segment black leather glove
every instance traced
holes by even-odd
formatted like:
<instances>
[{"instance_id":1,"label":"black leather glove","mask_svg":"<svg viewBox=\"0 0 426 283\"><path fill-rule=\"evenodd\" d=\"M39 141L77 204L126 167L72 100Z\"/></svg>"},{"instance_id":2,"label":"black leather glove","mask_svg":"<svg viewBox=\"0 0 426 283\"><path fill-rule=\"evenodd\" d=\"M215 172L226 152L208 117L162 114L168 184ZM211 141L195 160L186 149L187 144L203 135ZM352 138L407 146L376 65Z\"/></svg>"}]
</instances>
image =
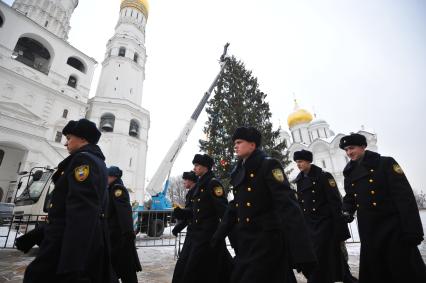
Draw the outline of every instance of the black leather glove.
<instances>
[{"instance_id":1,"label":"black leather glove","mask_svg":"<svg viewBox=\"0 0 426 283\"><path fill-rule=\"evenodd\" d=\"M343 212L343 216L347 223L351 223L354 219L354 218L353 214L351 214L348 212Z\"/></svg>"},{"instance_id":2,"label":"black leather glove","mask_svg":"<svg viewBox=\"0 0 426 283\"><path fill-rule=\"evenodd\" d=\"M34 229L19 237L15 240L15 245L17 249L25 253L26 253L35 245L40 245L43 239L44 235L44 230L43 226L39 226Z\"/></svg>"},{"instance_id":3,"label":"black leather glove","mask_svg":"<svg viewBox=\"0 0 426 283\"><path fill-rule=\"evenodd\" d=\"M412 234L407 233L402 235L402 242L407 246L415 247L419 245L423 240L423 238L421 235L413 234Z\"/></svg>"},{"instance_id":4,"label":"black leather glove","mask_svg":"<svg viewBox=\"0 0 426 283\"><path fill-rule=\"evenodd\" d=\"M178 226L177 225L172 229L172 233L176 238L179 232L180 233L181 232Z\"/></svg>"},{"instance_id":5,"label":"black leather glove","mask_svg":"<svg viewBox=\"0 0 426 283\"><path fill-rule=\"evenodd\" d=\"M181 220L188 219L186 218L190 217L191 211L187 210L188 209L183 209L179 207L176 207L173 212L173 215L176 219Z\"/></svg>"}]
</instances>

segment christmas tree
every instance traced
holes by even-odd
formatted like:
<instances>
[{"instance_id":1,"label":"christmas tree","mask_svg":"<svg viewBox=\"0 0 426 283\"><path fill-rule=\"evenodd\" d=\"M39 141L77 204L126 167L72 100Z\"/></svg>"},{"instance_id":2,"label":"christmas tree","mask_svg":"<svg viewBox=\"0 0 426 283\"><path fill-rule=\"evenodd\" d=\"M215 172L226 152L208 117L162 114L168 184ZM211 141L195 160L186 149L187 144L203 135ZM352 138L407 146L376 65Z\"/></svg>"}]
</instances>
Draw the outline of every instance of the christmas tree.
<instances>
[{"instance_id":1,"label":"christmas tree","mask_svg":"<svg viewBox=\"0 0 426 283\"><path fill-rule=\"evenodd\" d=\"M217 84L214 97L208 103L207 108L208 120L203 130L206 136L206 140L200 140L200 149L214 158L215 162L215 172L218 177L226 182L230 172L237 161L234 155L232 136L236 128L242 126L252 126L258 129L262 134L262 149L266 151L270 156L279 160L284 167L289 163L287 154L283 153L286 146L285 141L280 140L280 127L276 130L272 130L271 115L269 105L265 100L267 95L259 89L257 78L253 76L251 71L247 71L243 63L233 56L225 60L228 60L224 70Z\"/></svg>"}]
</instances>

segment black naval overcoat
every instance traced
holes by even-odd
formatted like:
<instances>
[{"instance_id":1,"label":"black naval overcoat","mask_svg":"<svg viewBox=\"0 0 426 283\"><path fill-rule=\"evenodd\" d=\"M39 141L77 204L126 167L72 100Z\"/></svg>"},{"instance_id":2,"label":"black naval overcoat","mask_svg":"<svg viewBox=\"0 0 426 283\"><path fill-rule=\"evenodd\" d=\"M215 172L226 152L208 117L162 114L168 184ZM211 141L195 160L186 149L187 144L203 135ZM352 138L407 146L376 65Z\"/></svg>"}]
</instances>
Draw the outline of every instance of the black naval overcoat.
<instances>
[{"instance_id":1,"label":"black naval overcoat","mask_svg":"<svg viewBox=\"0 0 426 283\"><path fill-rule=\"evenodd\" d=\"M182 231L183 230L188 226L188 230L189 228L189 219L181 219L183 220L179 220L173 229L173 233L176 235ZM190 209L192 201L192 195L194 191L195 187L195 186L190 189L189 189L185 196L185 208Z\"/></svg>"},{"instance_id":2,"label":"black naval overcoat","mask_svg":"<svg viewBox=\"0 0 426 283\"><path fill-rule=\"evenodd\" d=\"M107 171L104 161L104 156L97 145L88 144L66 158L58 165L58 169L52 177L55 187L52 193L50 207L48 213L48 222L44 227L44 236L38 253L35 259L30 263L25 272L23 283L94 282L98 283L113 282L109 252L108 229L105 216L105 212L108 200L107 193Z\"/></svg>"},{"instance_id":3,"label":"black naval overcoat","mask_svg":"<svg viewBox=\"0 0 426 283\"><path fill-rule=\"evenodd\" d=\"M256 283L260 282L279 283L296 282L292 269L302 264L315 262L315 256L305 222L294 192L291 188L281 165L277 160L268 158L263 151L256 149L244 163L240 160L231 175L231 183L233 187L234 200L230 203L224 220L221 224L217 233L222 234L234 231L236 238L237 252L234 261L234 266L231 278L231 283Z\"/></svg>"},{"instance_id":4,"label":"black naval overcoat","mask_svg":"<svg viewBox=\"0 0 426 283\"><path fill-rule=\"evenodd\" d=\"M375 283L379 282L394 283L408 282L413 283L426 282L426 268L416 245L423 239L423 231L418 209L411 187L402 169L392 157L384 157L377 153L366 150L361 162L350 161L346 166L343 172L345 177L345 193L343 209L352 214L357 213L359 232L361 244L359 283Z\"/></svg>"},{"instance_id":5,"label":"black naval overcoat","mask_svg":"<svg viewBox=\"0 0 426 283\"><path fill-rule=\"evenodd\" d=\"M230 271L231 257L226 247L225 240L214 247L211 246L210 241L227 207L227 202L226 193L220 181L216 179L212 171L209 171L199 178L191 196L191 203L190 207L184 209L186 214L185 219L189 221L185 243L175 267L172 283L224 283L228 282L230 275Z\"/></svg>"},{"instance_id":6,"label":"black naval overcoat","mask_svg":"<svg viewBox=\"0 0 426 283\"><path fill-rule=\"evenodd\" d=\"M324 171L319 167L312 164L309 172L306 177L303 172L300 172L295 180L297 188L298 201L302 210L313 243L314 249L318 262L318 266L310 277L308 282L330 283L343 280L343 259L340 246L342 241L347 240L350 236L347 224L342 215L342 200L336 183L332 175L328 172Z\"/></svg>"},{"instance_id":7,"label":"black naval overcoat","mask_svg":"<svg viewBox=\"0 0 426 283\"><path fill-rule=\"evenodd\" d=\"M109 196L109 204L107 216L110 235L112 265L117 277L122 279L123 282L137 282L136 272L142 271L142 269L135 246L135 234L133 228L132 208L131 207L129 194L121 179L117 179L108 186Z\"/></svg>"}]
</instances>

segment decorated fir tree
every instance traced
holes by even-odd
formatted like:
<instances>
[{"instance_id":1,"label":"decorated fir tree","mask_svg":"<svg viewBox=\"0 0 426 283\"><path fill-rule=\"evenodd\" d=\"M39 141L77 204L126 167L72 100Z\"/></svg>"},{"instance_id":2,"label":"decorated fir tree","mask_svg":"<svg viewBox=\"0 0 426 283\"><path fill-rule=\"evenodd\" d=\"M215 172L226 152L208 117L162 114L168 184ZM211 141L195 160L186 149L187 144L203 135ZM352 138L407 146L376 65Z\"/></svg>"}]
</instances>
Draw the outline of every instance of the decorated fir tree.
<instances>
[{"instance_id":1,"label":"decorated fir tree","mask_svg":"<svg viewBox=\"0 0 426 283\"><path fill-rule=\"evenodd\" d=\"M233 56L225 60L229 60L217 84L214 97L209 102L206 110L208 114L208 120L203 130L206 136L206 140L200 140L200 149L213 157L216 165L215 172L218 177L226 182L230 172L237 161L234 155L232 139L232 135L237 127L244 126L252 126L258 129L262 134L262 147L270 156L280 160L284 167L289 163L288 156L282 153L286 147L285 142L280 139L280 129L272 130L271 114L268 102L265 101L267 95L260 90L257 80L253 75L251 71L246 70L244 64Z\"/></svg>"}]
</instances>

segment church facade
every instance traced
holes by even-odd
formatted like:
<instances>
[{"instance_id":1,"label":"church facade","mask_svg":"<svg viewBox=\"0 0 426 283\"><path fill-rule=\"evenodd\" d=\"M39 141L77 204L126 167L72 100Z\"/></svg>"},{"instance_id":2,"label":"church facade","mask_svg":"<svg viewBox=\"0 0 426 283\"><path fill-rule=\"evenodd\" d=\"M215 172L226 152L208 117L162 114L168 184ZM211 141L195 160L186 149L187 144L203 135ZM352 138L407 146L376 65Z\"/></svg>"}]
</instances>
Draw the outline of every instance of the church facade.
<instances>
[{"instance_id":1,"label":"church facade","mask_svg":"<svg viewBox=\"0 0 426 283\"><path fill-rule=\"evenodd\" d=\"M325 120L317 118L308 111L299 107L296 100L294 110L288 117L287 122L289 129L289 133L285 130L281 131L281 138L287 142L289 157L292 161L294 152L304 149L313 152L313 164L318 166L329 172L333 175L340 190L343 192L343 182L344 178L342 172L349 160L344 151L339 148L339 143L341 138L347 134L340 133L336 134L330 129L329 125ZM377 151L377 135L373 132L362 128L356 132L363 135L367 138L368 149L372 151ZM293 180L299 172L295 162L293 160L286 169L291 171L289 178Z\"/></svg>"},{"instance_id":2,"label":"church facade","mask_svg":"<svg viewBox=\"0 0 426 283\"><path fill-rule=\"evenodd\" d=\"M0 201L12 201L20 171L29 171L35 167L47 167L54 168L68 154L64 146L65 139L60 132L69 120L76 120L85 117L95 122L103 133L99 144L105 154L107 165L115 165L123 168L123 180L132 192L133 199L143 200L148 133L150 120L149 112L141 106L145 73L146 52L145 47L145 30L148 14L148 3L144 0L123 0L120 5L119 18L114 35L108 42L95 97L89 98L90 87L97 62L91 57L72 46L67 40L70 27L70 19L78 4L78 0L16 0L11 7L0 1Z\"/></svg>"}]
</instances>

